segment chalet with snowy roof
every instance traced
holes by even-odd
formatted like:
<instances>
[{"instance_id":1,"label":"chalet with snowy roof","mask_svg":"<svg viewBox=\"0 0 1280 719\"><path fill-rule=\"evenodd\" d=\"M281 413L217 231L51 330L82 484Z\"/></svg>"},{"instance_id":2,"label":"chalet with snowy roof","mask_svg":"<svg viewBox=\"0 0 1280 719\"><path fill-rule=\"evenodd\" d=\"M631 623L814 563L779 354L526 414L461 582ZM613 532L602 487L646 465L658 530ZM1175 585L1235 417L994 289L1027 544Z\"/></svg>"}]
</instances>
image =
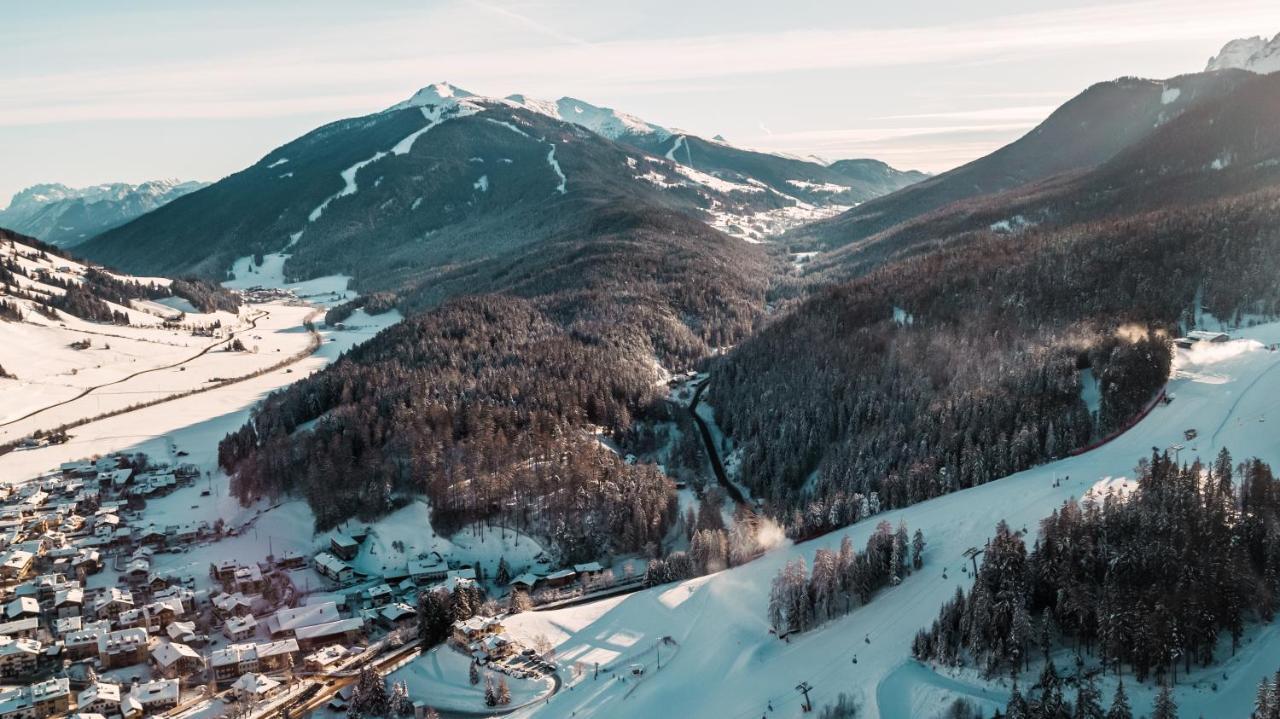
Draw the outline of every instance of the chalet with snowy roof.
<instances>
[{"instance_id":1,"label":"chalet with snowy roof","mask_svg":"<svg viewBox=\"0 0 1280 719\"><path fill-rule=\"evenodd\" d=\"M418 584L426 584L443 580L447 574L448 569L447 564L440 554L432 551L426 558L411 560L407 564L410 577Z\"/></svg>"},{"instance_id":2,"label":"chalet with snowy roof","mask_svg":"<svg viewBox=\"0 0 1280 719\"><path fill-rule=\"evenodd\" d=\"M148 656L148 646L149 638L145 629L137 628L129 628L106 633L98 637L98 656L101 666L105 669L136 665L145 662Z\"/></svg>"},{"instance_id":3,"label":"chalet with snowy roof","mask_svg":"<svg viewBox=\"0 0 1280 719\"><path fill-rule=\"evenodd\" d=\"M93 463L86 460L62 462L59 469L64 475L81 476L95 475L98 472Z\"/></svg>"},{"instance_id":4,"label":"chalet with snowy roof","mask_svg":"<svg viewBox=\"0 0 1280 719\"><path fill-rule=\"evenodd\" d=\"M266 588L267 583L259 567L254 566L241 566L236 569L233 578L234 590L246 594L259 594Z\"/></svg>"},{"instance_id":5,"label":"chalet with snowy roof","mask_svg":"<svg viewBox=\"0 0 1280 719\"><path fill-rule=\"evenodd\" d=\"M152 714L176 707L179 701L180 689L180 682L176 679L160 679L136 685L130 690L129 694L140 703L147 714Z\"/></svg>"},{"instance_id":6,"label":"chalet with snowy roof","mask_svg":"<svg viewBox=\"0 0 1280 719\"><path fill-rule=\"evenodd\" d=\"M391 602L394 594L392 589L387 583L382 583L368 589L368 596L370 604L375 607L381 607Z\"/></svg>"},{"instance_id":7,"label":"chalet with snowy roof","mask_svg":"<svg viewBox=\"0 0 1280 719\"><path fill-rule=\"evenodd\" d=\"M96 713L101 715L112 716L121 714L122 697L124 693L120 685L102 682L94 682L81 691L77 698L77 710L82 713Z\"/></svg>"},{"instance_id":8,"label":"chalet with snowy roof","mask_svg":"<svg viewBox=\"0 0 1280 719\"><path fill-rule=\"evenodd\" d=\"M213 652L209 659L209 666L215 680L220 683L229 683L246 673L263 671L265 672L283 670L299 651L299 643L294 639L284 640L259 644L249 643L232 644L224 649Z\"/></svg>"},{"instance_id":9,"label":"chalet with snowy roof","mask_svg":"<svg viewBox=\"0 0 1280 719\"><path fill-rule=\"evenodd\" d=\"M10 549L0 560L0 578L11 580L20 580L28 575L32 569L35 557L34 553L19 549Z\"/></svg>"},{"instance_id":10,"label":"chalet with snowy roof","mask_svg":"<svg viewBox=\"0 0 1280 719\"><path fill-rule=\"evenodd\" d=\"M305 567L305 556L298 552L291 550L286 550L274 558L274 565L282 569L297 569Z\"/></svg>"},{"instance_id":11,"label":"chalet with snowy roof","mask_svg":"<svg viewBox=\"0 0 1280 719\"><path fill-rule=\"evenodd\" d=\"M520 589L527 592L532 590L542 578L534 573L526 572L512 579L508 586L514 589Z\"/></svg>"},{"instance_id":12,"label":"chalet with snowy roof","mask_svg":"<svg viewBox=\"0 0 1280 719\"><path fill-rule=\"evenodd\" d=\"M211 565L210 570L211 576L225 586L228 585L234 581L236 570L240 567L239 562L234 559L227 558L218 560Z\"/></svg>"},{"instance_id":13,"label":"chalet with snowy roof","mask_svg":"<svg viewBox=\"0 0 1280 719\"><path fill-rule=\"evenodd\" d=\"M83 628L65 635L63 639L64 645L64 651L69 659L76 660L96 656L98 649L98 639L110 632L110 622L105 620L84 623Z\"/></svg>"},{"instance_id":14,"label":"chalet with snowy roof","mask_svg":"<svg viewBox=\"0 0 1280 719\"><path fill-rule=\"evenodd\" d=\"M163 641L154 645L150 651L150 658L155 671L165 678L185 677L205 669L205 663L200 654L186 644L169 641Z\"/></svg>"},{"instance_id":15,"label":"chalet with snowy roof","mask_svg":"<svg viewBox=\"0 0 1280 719\"><path fill-rule=\"evenodd\" d=\"M397 602L392 604L382 607L379 613L379 622L389 630L404 629L414 626L417 620L417 611L411 606L402 602Z\"/></svg>"},{"instance_id":16,"label":"chalet with snowy roof","mask_svg":"<svg viewBox=\"0 0 1280 719\"><path fill-rule=\"evenodd\" d=\"M269 699L282 693L284 688L280 682L260 673L248 673L243 675L233 683L231 689L235 696L253 702L257 702Z\"/></svg>"},{"instance_id":17,"label":"chalet with snowy roof","mask_svg":"<svg viewBox=\"0 0 1280 719\"><path fill-rule=\"evenodd\" d=\"M513 654L516 645L507 634L492 634L475 641L468 647L473 656L479 656L489 660L495 660Z\"/></svg>"},{"instance_id":18,"label":"chalet with snowy roof","mask_svg":"<svg viewBox=\"0 0 1280 719\"><path fill-rule=\"evenodd\" d=\"M564 587L574 582L577 575L576 570L569 568L564 569L549 573L544 579L545 584L550 587Z\"/></svg>"},{"instance_id":19,"label":"chalet with snowy roof","mask_svg":"<svg viewBox=\"0 0 1280 719\"><path fill-rule=\"evenodd\" d=\"M22 596L13 600L6 605L4 609L4 619L7 621L14 621L29 617L41 617L41 610L39 604L34 597L26 596Z\"/></svg>"},{"instance_id":20,"label":"chalet with snowy roof","mask_svg":"<svg viewBox=\"0 0 1280 719\"><path fill-rule=\"evenodd\" d=\"M29 638L12 638L5 636L0 636L0 679L12 681L21 678L28 677L36 672L42 651L42 646L40 642Z\"/></svg>"},{"instance_id":21,"label":"chalet with snowy roof","mask_svg":"<svg viewBox=\"0 0 1280 719\"><path fill-rule=\"evenodd\" d=\"M0 636L19 637L33 638L38 632L39 628L39 619L35 617L29 617L9 622L0 623Z\"/></svg>"},{"instance_id":22,"label":"chalet with snowy roof","mask_svg":"<svg viewBox=\"0 0 1280 719\"><path fill-rule=\"evenodd\" d=\"M114 587L110 587L93 601L92 610L93 615L100 619L115 619L122 612L135 608L134 600L131 592Z\"/></svg>"},{"instance_id":23,"label":"chalet with snowy roof","mask_svg":"<svg viewBox=\"0 0 1280 719\"><path fill-rule=\"evenodd\" d=\"M237 592L230 594L222 594L213 598L212 603L217 614L222 617L237 616L243 616L251 613L252 602L242 594Z\"/></svg>"},{"instance_id":24,"label":"chalet with snowy roof","mask_svg":"<svg viewBox=\"0 0 1280 719\"><path fill-rule=\"evenodd\" d=\"M350 618L298 628L295 633L299 647L304 650L311 650L329 644L336 643L349 644L357 642L364 636L365 626L363 619L357 618Z\"/></svg>"},{"instance_id":25,"label":"chalet with snowy roof","mask_svg":"<svg viewBox=\"0 0 1280 719\"><path fill-rule=\"evenodd\" d=\"M476 616L464 621L456 621L452 626L453 638L463 645L468 645L486 636L502 633L506 630L500 619L496 617L486 617Z\"/></svg>"},{"instance_id":26,"label":"chalet with snowy roof","mask_svg":"<svg viewBox=\"0 0 1280 719\"><path fill-rule=\"evenodd\" d=\"M269 634L274 638L282 638L292 636L300 628L331 622L340 619L336 604L330 602L280 610L266 619L266 627Z\"/></svg>"},{"instance_id":27,"label":"chalet with snowy roof","mask_svg":"<svg viewBox=\"0 0 1280 719\"><path fill-rule=\"evenodd\" d=\"M70 687L68 678L52 679L27 686L0 691L0 719L38 719L65 714L69 711L70 701Z\"/></svg>"},{"instance_id":28,"label":"chalet with snowy roof","mask_svg":"<svg viewBox=\"0 0 1280 719\"><path fill-rule=\"evenodd\" d=\"M51 626L51 630L56 637L65 638L65 636L73 632L80 631L83 627L83 619L79 616L71 616L54 620Z\"/></svg>"},{"instance_id":29,"label":"chalet with snowy roof","mask_svg":"<svg viewBox=\"0 0 1280 719\"><path fill-rule=\"evenodd\" d=\"M58 590L53 601L52 608L54 615L58 618L63 618L79 616L83 612L84 600L84 591L78 587L73 587L65 589Z\"/></svg>"},{"instance_id":30,"label":"chalet with snowy roof","mask_svg":"<svg viewBox=\"0 0 1280 719\"><path fill-rule=\"evenodd\" d=\"M330 537L330 553L341 559L349 561L354 559L358 553L359 549L359 542L354 538L343 533L336 533Z\"/></svg>"},{"instance_id":31,"label":"chalet with snowy roof","mask_svg":"<svg viewBox=\"0 0 1280 719\"><path fill-rule=\"evenodd\" d=\"M17 596L31 596L42 602L51 600L58 591L74 587L79 587L79 583L68 579L60 573L49 573L40 575L29 580L16 587L15 592Z\"/></svg>"},{"instance_id":32,"label":"chalet with snowy roof","mask_svg":"<svg viewBox=\"0 0 1280 719\"><path fill-rule=\"evenodd\" d=\"M251 613L243 616L234 616L227 619L223 627L223 634L229 639L233 641L240 641L251 638L255 635L258 623L255 617Z\"/></svg>"},{"instance_id":33,"label":"chalet with snowy roof","mask_svg":"<svg viewBox=\"0 0 1280 719\"><path fill-rule=\"evenodd\" d=\"M316 593L306 597L302 604L309 606L331 602L335 604L339 610L346 610L348 607L348 599L346 594L340 593Z\"/></svg>"},{"instance_id":34,"label":"chalet with snowy roof","mask_svg":"<svg viewBox=\"0 0 1280 719\"><path fill-rule=\"evenodd\" d=\"M166 533L160 528L154 525L151 525L139 531L135 538L138 543L149 546L164 546L168 540Z\"/></svg>"},{"instance_id":35,"label":"chalet with snowy roof","mask_svg":"<svg viewBox=\"0 0 1280 719\"><path fill-rule=\"evenodd\" d=\"M166 635L173 641L187 644L191 644L199 641L200 639L196 632L196 628L194 622L188 621L174 621L167 626L165 630Z\"/></svg>"},{"instance_id":36,"label":"chalet with snowy roof","mask_svg":"<svg viewBox=\"0 0 1280 719\"><path fill-rule=\"evenodd\" d=\"M347 650L341 645L328 645L304 657L304 666L308 671L317 672L328 671L342 662L348 654Z\"/></svg>"},{"instance_id":37,"label":"chalet with snowy roof","mask_svg":"<svg viewBox=\"0 0 1280 719\"><path fill-rule=\"evenodd\" d=\"M320 552L314 559L314 566L318 573L340 584L344 584L352 580L354 576L354 571L348 564L329 552Z\"/></svg>"}]
</instances>

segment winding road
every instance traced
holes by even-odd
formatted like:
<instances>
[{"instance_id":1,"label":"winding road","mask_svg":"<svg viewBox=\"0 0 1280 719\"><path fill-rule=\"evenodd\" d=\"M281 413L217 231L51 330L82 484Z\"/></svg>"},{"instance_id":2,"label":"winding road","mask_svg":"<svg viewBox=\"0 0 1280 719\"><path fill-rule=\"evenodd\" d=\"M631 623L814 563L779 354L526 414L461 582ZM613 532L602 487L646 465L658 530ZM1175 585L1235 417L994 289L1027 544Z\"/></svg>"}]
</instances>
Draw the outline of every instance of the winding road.
<instances>
[{"instance_id":1,"label":"winding road","mask_svg":"<svg viewBox=\"0 0 1280 719\"><path fill-rule=\"evenodd\" d=\"M689 406L688 410L699 429L708 457L717 480L737 505L748 505L740 489L729 480L707 424L697 413L697 407L710 380L709 376L697 384L694 394Z\"/></svg>"}]
</instances>

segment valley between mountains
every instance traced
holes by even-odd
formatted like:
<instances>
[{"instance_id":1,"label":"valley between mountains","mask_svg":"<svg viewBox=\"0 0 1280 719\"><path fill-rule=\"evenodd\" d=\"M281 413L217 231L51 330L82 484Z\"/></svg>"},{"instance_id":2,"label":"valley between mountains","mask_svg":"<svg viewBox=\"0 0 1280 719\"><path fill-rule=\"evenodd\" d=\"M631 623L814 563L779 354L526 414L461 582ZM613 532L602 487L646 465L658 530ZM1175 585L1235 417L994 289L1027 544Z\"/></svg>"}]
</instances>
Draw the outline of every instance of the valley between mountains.
<instances>
[{"instance_id":1,"label":"valley between mountains","mask_svg":"<svg viewBox=\"0 0 1280 719\"><path fill-rule=\"evenodd\" d=\"M752 150L569 97L487 96L437 82L382 110L321 125L216 182L33 186L0 214L0 571L15 603L0 645L35 654L10 699L62 691L80 714L111 713L101 694L173 696L143 712L181 719L427 715L549 717L975 717L1264 717L1279 711L1280 483L1270 469L1280 463L1280 80L1272 40L1232 41L1204 70L1164 79L1114 78L1083 89L1018 140L951 171L929 175L866 158L828 161ZM139 644L138 657L117 658L113 642ZM74 589L84 610L55 612Z\"/></svg>"}]
</instances>

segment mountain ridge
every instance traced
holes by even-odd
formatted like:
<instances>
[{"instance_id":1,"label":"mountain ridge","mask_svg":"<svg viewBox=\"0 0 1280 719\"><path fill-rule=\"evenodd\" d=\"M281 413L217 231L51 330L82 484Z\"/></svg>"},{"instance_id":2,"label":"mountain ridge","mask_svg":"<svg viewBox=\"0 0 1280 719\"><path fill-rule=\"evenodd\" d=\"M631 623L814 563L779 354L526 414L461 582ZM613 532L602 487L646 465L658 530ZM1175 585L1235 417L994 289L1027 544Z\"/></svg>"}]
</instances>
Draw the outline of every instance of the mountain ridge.
<instances>
[{"instance_id":1,"label":"mountain ridge","mask_svg":"<svg viewBox=\"0 0 1280 719\"><path fill-rule=\"evenodd\" d=\"M60 183L39 183L15 193L7 208L0 210L0 224L58 246L74 246L92 236L113 228L209 184L204 182L163 179L133 184L124 182L106 183L77 188Z\"/></svg>"}]
</instances>

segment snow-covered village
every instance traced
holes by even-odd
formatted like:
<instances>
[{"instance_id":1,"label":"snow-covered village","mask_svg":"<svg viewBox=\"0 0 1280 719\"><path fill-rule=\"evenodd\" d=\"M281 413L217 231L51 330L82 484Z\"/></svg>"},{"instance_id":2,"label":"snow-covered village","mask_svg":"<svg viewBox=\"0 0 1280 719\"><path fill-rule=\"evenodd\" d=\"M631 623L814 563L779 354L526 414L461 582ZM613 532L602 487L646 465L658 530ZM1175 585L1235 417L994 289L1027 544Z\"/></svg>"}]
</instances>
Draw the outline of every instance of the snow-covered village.
<instances>
[{"instance_id":1,"label":"snow-covered village","mask_svg":"<svg viewBox=\"0 0 1280 719\"><path fill-rule=\"evenodd\" d=\"M7 58L0 90L0 719L1280 719L1280 7L1273 0L974 3L650 3L495 0L124 3L0 3Z\"/></svg>"}]
</instances>

